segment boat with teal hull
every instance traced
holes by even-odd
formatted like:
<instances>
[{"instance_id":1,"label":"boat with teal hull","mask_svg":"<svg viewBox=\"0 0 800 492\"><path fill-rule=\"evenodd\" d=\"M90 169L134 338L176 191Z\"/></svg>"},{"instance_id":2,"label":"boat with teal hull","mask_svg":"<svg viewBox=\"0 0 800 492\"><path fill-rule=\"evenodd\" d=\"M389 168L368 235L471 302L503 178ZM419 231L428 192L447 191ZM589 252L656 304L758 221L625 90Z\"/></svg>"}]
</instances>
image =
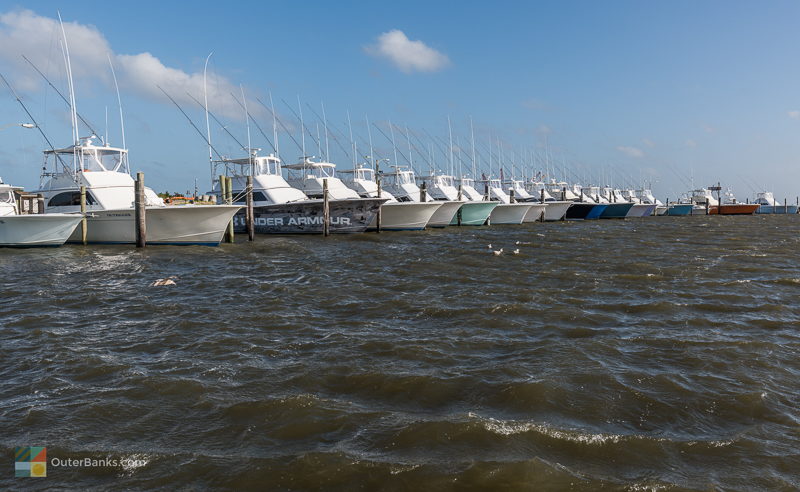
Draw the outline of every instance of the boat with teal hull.
<instances>
[{"instance_id":1,"label":"boat with teal hull","mask_svg":"<svg viewBox=\"0 0 800 492\"><path fill-rule=\"evenodd\" d=\"M605 209L601 214L599 218L604 219L624 219L634 204L629 202L624 203L609 203Z\"/></svg>"},{"instance_id":2,"label":"boat with teal hull","mask_svg":"<svg viewBox=\"0 0 800 492\"><path fill-rule=\"evenodd\" d=\"M756 211L757 214L798 214L798 205L761 205Z\"/></svg>"},{"instance_id":3,"label":"boat with teal hull","mask_svg":"<svg viewBox=\"0 0 800 492\"><path fill-rule=\"evenodd\" d=\"M460 225L465 226L479 226L484 225L491 214L492 210L498 205L498 202L468 202L463 204L451 222L451 225L458 225L460 220Z\"/></svg>"},{"instance_id":4,"label":"boat with teal hull","mask_svg":"<svg viewBox=\"0 0 800 492\"><path fill-rule=\"evenodd\" d=\"M670 204L665 214L665 215L670 216L687 216L692 214L693 204Z\"/></svg>"}]
</instances>

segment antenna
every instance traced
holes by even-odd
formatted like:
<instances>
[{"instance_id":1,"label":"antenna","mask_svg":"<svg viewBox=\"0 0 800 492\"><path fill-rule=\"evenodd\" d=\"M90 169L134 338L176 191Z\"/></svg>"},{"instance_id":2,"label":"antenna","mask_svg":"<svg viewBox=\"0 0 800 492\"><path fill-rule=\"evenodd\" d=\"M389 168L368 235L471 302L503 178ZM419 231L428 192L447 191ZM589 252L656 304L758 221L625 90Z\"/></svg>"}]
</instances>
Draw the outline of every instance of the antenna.
<instances>
[{"instance_id":1,"label":"antenna","mask_svg":"<svg viewBox=\"0 0 800 492\"><path fill-rule=\"evenodd\" d=\"M331 162L329 152L329 133L327 124L327 120L325 110L324 103L322 100L321 103L324 129L326 138L325 143L326 148L325 151L325 159L327 162Z\"/></svg>"},{"instance_id":2,"label":"antenna","mask_svg":"<svg viewBox=\"0 0 800 492\"><path fill-rule=\"evenodd\" d=\"M472 164L472 168L473 178L475 178L477 170L476 163L475 145L474 138L474 130L472 117L470 115L470 122L471 142Z\"/></svg>"},{"instance_id":3,"label":"antenna","mask_svg":"<svg viewBox=\"0 0 800 492\"><path fill-rule=\"evenodd\" d=\"M449 152L450 174L452 175L454 174L453 151L453 143L451 123L450 117L448 114L447 119L448 123L449 139Z\"/></svg>"},{"instance_id":4,"label":"antenna","mask_svg":"<svg viewBox=\"0 0 800 492\"><path fill-rule=\"evenodd\" d=\"M113 64L109 54L107 52L107 56L112 74L115 86L118 102L120 121L122 144L122 148L126 148L126 141L124 125L123 111L119 89L115 72Z\"/></svg>"},{"instance_id":5,"label":"antenna","mask_svg":"<svg viewBox=\"0 0 800 492\"><path fill-rule=\"evenodd\" d=\"M273 118L273 133L275 144L275 148L276 156L278 157L280 156L279 147L278 135L277 124L277 120L274 109L274 105L272 97L271 91L269 91L269 95L270 103L272 110L271 110Z\"/></svg>"},{"instance_id":6,"label":"antenna","mask_svg":"<svg viewBox=\"0 0 800 492\"><path fill-rule=\"evenodd\" d=\"M370 163L373 167L373 169L377 174L377 170L374 166L376 166L376 160L373 151L373 139L372 139L370 123L367 115L365 113L365 118L366 122L369 141L370 157L371 163Z\"/></svg>"},{"instance_id":7,"label":"antenna","mask_svg":"<svg viewBox=\"0 0 800 492\"><path fill-rule=\"evenodd\" d=\"M407 141L409 152L409 163L412 170L414 169L413 162L412 149L408 127L407 124L405 128L406 132Z\"/></svg>"},{"instance_id":8,"label":"antenna","mask_svg":"<svg viewBox=\"0 0 800 492\"><path fill-rule=\"evenodd\" d=\"M394 134L393 127L393 123L392 125L391 120L389 120L389 126L391 137L391 141L393 146L394 156L394 161L396 165L398 162L397 155L397 151Z\"/></svg>"},{"instance_id":9,"label":"antenna","mask_svg":"<svg viewBox=\"0 0 800 492\"><path fill-rule=\"evenodd\" d=\"M246 100L243 89L243 87L240 83L240 89L242 97L242 101L244 108L246 122L247 140L247 150L249 162L251 177L254 173L253 164L253 155L251 143L251 135L249 121L250 120L246 105Z\"/></svg>"},{"instance_id":10,"label":"antenna","mask_svg":"<svg viewBox=\"0 0 800 492\"><path fill-rule=\"evenodd\" d=\"M356 169L357 165L357 161L358 157L356 151L355 142L353 138L352 127L349 110L348 108L347 113L347 120L348 124L351 147L353 154L353 169ZM372 159L372 157L369 158Z\"/></svg>"},{"instance_id":11,"label":"antenna","mask_svg":"<svg viewBox=\"0 0 800 492\"><path fill-rule=\"evenodd\" d=\"M299 110L299 117L301 125L301 129L302 150L303 158L304 164L306 160L305 139L305 135L302 111L302 108L300 104L300 98L298 93L297 98Z\"/></svg>"},{"instance_id":12,"label":"antenna","mask_svg":"<svg viewBox=\"0 0 800 492\"><path fill-rule=\"evenodd\" d=\"M214 175L213 164L212 147L210 131L210 127L208 106L207 87L207 67L210 59L213 54L213 50L207 57L205 61L203 76L204 100L204 105L206 124L206 141L208 145L209 157L209 164L211 169L212 179L212 185L213 183Z\"/></svg>"}]
</instances>

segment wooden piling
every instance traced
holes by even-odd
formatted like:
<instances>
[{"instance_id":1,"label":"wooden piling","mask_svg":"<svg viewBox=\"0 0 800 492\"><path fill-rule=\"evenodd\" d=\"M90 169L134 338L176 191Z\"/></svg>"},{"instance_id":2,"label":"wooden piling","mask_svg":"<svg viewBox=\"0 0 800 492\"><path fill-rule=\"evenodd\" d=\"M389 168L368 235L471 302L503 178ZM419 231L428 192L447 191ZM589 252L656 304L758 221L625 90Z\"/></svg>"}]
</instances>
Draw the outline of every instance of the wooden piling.
<instances>
[{"instance_id":1,"label":"wooden piling","mask_svg":"<svg viewBox=\"0 0 800 492\"><path fill-rule=\"evenodd\" d=\"M427 200L426 184L424 181L420 187L420 202L426 202Z\"/></svg>"},{"instance_id":2,"label":"wooden piling","mask_svg":"<svg viewBox=\"0 0 800 492\"><path fill-rule=\"evenodd\" d=\"M462 225L462 213L463 205L458 209L457 214L457 225L460 226ZM459 184L458 189L457 201L459 201L459 202L463 200L462 188L462 184Z\"/></svg>"},{"instance_id":3,"label":"wooden piling","mask_svg":"<svg viewBox=\"0 0 800 492\"><path fill-rule=\"evenodd\" d=\"M135 183L135 222L136 248L146 247L146 211L145 202L144 179L144 174L138 171Z\"/></svg>"},{"instance_id":4,"label":"wooden piling","mask_svg":"<svg viewBox=\"0 0 800 492\"><path fill-rule=\"evenodd\" d=\"M37 202L37 210L38 214L44 214L45 212L45 203L44 199L43 194L39 193L36 198Z\"/></svg>"},{"instance_id":5,"label":"wooden piling","mask_svg":"<svg viewBox=\"0 0 800 492\"><path fill-rule=\"evenodd\" d=\"M85 185L80 185L80 211L82 216L81 223L81 230L82 244L85 245L87 244L87 240L88 226L86 214L86 189Z\"/></svg>"},{"instance_id":6,"label":"wooden piling","mask_svg":"<svg viewBox=\"0 0 800 492\"><path fill-rule=\"evenodd\" d=\"M540 203L545 203L545 191L543 187L540 194Z\"/></svg>"},{"instance_id":7,"label":"wooden piling","mask_svg":"<svg viewBox=\"0 0 800 492\"><path fill-rule=\"evenodd\" d=\"M382 208L382 204L378 209L376 213L376 234L381 232ZM382 198L382 181L380 176L376 174L377 194L377 198Z\"/></svg>"},{"instance_id":8,"label":"wooden piling","mask_svg":"<svg viewBox=\"0 0 800 492\"><path fill-rule=\"evenodd\" d=\"M328 181L326 177L323 180L323 236L327 238L330 234L330 213L329 206L328 185Z\"/></svg>"},{"instance_id":9,"label":"wooden piling","mask_svg":"<svg viewBox=\"0 0 800 492\"><path fill-rule=\"evenodd\" d=\"M247 176L246 205L246 227L249 241L254 241L254 217L253 194L253 176Z\"/></svg>"},{"instance_id":10,"label":"wooden piling","mask_svg":"<svg viewBox=\"0 0 800 492\"><path fill-rule=\"evenodd\" d=\"M227 193L226 202L229 206L233 204L232 177L225 177L226 183L226 191ZM234 236L235 238L233 219L228 223L227 232L227 243L234 243Z\"/></svg>"},{"instance_id":11,"label":"wooden piling","mask_svg":"<svg viewBox=\"0 0 800 492\"><path fill-rule=\"evenodd\" d=\"M562 192L561 201L566 201L566 187L562 187Z\"/></svg>"},{"instance_id":12,"label":"wooden piling","mask_svg":"<svg viewBox=\"0 0 800 492\"><path fill-rule=\"evenodd\" d=\"M514 193L514 189L510 189L509 192L510 203L516 203L516 201Z\"/></svg>"}]
</instances>

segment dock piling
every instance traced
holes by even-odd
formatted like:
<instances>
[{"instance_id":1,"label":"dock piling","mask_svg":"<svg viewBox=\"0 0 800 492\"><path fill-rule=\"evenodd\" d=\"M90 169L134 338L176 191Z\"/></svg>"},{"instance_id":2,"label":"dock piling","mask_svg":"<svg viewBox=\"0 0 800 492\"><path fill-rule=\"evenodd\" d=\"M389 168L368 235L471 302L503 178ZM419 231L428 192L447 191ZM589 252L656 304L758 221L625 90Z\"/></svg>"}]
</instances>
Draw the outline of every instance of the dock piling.
<instances>
[{"instance_id":1,"label":"dock piling","mask_svg":"<svg viewBox=\"0 0 800 492\"><path fill-rule=\"evenodd\" d=\"M225 177L226 187L226 202L229 206L233 204L232 177ZM227 227L227 243L234 243L235 234L234 229L233 219L232 218Z\"/></svg>"},{"instance_id":2,"label":"dock piling","mask_svg":"<svg viewBox=\"0 0 800 492\"><path fill-rule=\"evenodd\" d=\"M328 185L328 181L326 177L323 181L323 236L327 238L330 234L330 215L329 206Z\"/></svg>"},{"instance_id":3,"label":"dock piling","mask_svg":"<svg viewBox=\"0 0 800 492\"><path fill-rule=\"evenodd\" d=\"M253 194L253 176L247 176L246 205L246 227L249 241L254 241L254 217Z\"/></svg>"},{"instance_id":4,"label":"dock piling","mask_svg":"<svg viewBox=\"0 0 800 492\"><path fill-rule=\"evenodd\" d=\"M135 183L135 222L136 248L146 247L146 213L145 202L144 179L144 174L138 171ZM82 196L82 201L85 201L85 196ZM81 190L85 192L85 188L83 186Z\"/></svg>"},{"instance_id":5,"label":"dock piling","mask_svg":"<svg viewBox=\"0 0 800 492\"><path fill-rule=\"evenodd\" d=\"M44 214L45 212L45 205L44 198L43 194L39 193L36 198L37 202L37 210L38 214Z\"/></svg>"},{"instance_id":6,"label":"dock piling","mask_svg":"<svg viewBox=\"0 0 800 492\"><path fill-rule=\"evenodd\" d=\"M86 189L85 185L80 185L80 210L82 217L81 224L81 228L82 244L85 245L87 244L87 240L88 226L86 215Z\"/></svg>"},{"instance_id":7,"label":"dock piling","mask_svg":"<svg viewBox=\"0 0 800 492\"><path fill-rule=\"evenodd\" d=\"M426 202L427 200L426 184L424 181L420 187L420 202Z\"/></svg>"}]
</instances>

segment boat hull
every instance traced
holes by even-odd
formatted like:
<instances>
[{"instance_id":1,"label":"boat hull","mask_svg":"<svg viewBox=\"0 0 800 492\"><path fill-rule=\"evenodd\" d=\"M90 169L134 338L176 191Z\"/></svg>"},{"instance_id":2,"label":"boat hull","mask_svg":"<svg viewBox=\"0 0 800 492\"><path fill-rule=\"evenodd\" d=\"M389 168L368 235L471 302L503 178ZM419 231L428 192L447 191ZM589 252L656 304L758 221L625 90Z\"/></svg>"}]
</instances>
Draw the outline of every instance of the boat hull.
<instances>
[{"instance_id":1,"label":"boat hull","mask_svg":"<svg viewBox=\"0 0 800 492\"><path fill-rule=\"evenodd\" d=\"M465 202L463 201L442 201L436 202L442 205L436 210L428 223L428 227L442 228L451 224L458 211Z\"/></svg>"},{"instance_id":2,"label":"boat hull","mask_svg":"<svg viewBox=\"0 0 800 492\"><path fill-rule=\"evenodd\" d=\"M532 205L523 219L523 223L530 223L539 221L543 220L544 215L548 206L547 204L543 203L533 203L527 202L526 204Z\"/></svg>"},{"instance_id":3,"label":"boat hull","mask_svg":"<svg viewBox=\"0 0 800 492\"><path fill-rule=\"evenodd\" d=\"M81 221L82 216L74 214L34 214L32 215L12 215L0 217L0 246L7 247L31 247L60 246L65 243Z\"/></svg>"},{"instance_id":4,"label":"boat hull","mask_svg":"<svg viewBox=\"0 0 800 492\"><path fill-rule=\"evenodd\" d=\"M657 205L655 211L655 215L658 216L663 216L668 215L668 213L669 207L662 205Z\"/></svg>"},{"instance_id":5,"label":"boat hull","mask_svg":"<svg viewBox=\"0 0 800 492\"><path fill-rule=\"evenodd\" d=\"M653 215L655 210L656 206L655 204L649 204L635 203L627 213L626 218L647 217Z\"/></svg>"},{"instance_id":6,"label":"boat hull","mask_svg":"<svg viewBox=\"0 0 800 492\"><path fill-rule=\"evenodd\" d=\"M185 206L146 207L146 244L151 245L219 245L227 227L234 215L241 207L237 205L189 205ZM135 211L131 208L92 211L87 214L87 242L95 244L135 244ZM81 243L81 227L77 227L67 242Z\"/></svg>"},{"instance_id":7,"label":"boat hull","mask_svg":"<svg viewBox=\"0 0 800 492\"><path fill-rule=\"evenodd\" d=\"M605 208L605 205L599 204L580 202L573 202L567 211L566 218L568 220L582 220L597 219Z\"/></svg>"},{"instance_id":8,"label":"boat hull","mask_svg":"<svg viewBox=\"0 0 800 492\"><path fill-rule=\"evenodd\" d=\"M708 210L705 206L697 205L693 205L691 211L691 215L708 215Z\"/></svg>"},{"instance_id":9,"label":"boat hull","mask_svg":"<svg viewBox=\"0 0 800 492\"><path fill-rule=\"evenodd\" d=\"M609 203L605 209L600 216L601 219L624 219L633 206L633 203Z\"/></svg>"},{"instance_id":10,"label":"boat hull","mask_svg":"<svg viewBox=\"0 0 800 492\"><path fill-rule=\"evenodd\" d=\"M756 212L758 214L798 214L798 205L760 205Z\"/></svg>"},{"instance_id":11,"label":"boat hull","mask_svg":"<svg viewBox=\"0 0 800 492\"><path fill-rule=\"evenodd\" d=\"M665 215L670 216L687 216L693 214L693 204L673 204L668 207L666 211Z\"/></svg>"},{"instance_id":12,"label":"boat hull","mask_svg":"<svg viewBox=\"0 0 800 492\"><path fill-rule=\"evenodd\" d=\"M545 221L559 221L564 219L568 211L572 204L572 202L568 201L546 201L545 218L544 216Z\"/></svg>"},{"instance_id":13,"label":"boat hull","mask_svg":"<svg viewBox=\"0 0 800 492\"><path fill-rule=\"evenodd\" d=\"M424 230L433 215L441 204L437 202L393 202L383 204L380 209L381 211L381 230L393 231ZM366 230L377 230L377 215L376 213Z\"/></svg>"},{"instance_id":14,"label":"boat hull","mask_svg":"<svg viewBox=\"0 0 800 492\"><path fill-rule=\"evenodd\" d=\"M322 234L324 230L324 205L323 200L304 200L290 203L257 206L253 207L254 223L254 231L259 234L278 234L282 235L305 234ZM382 198L352 198L352 199L329 200L329 232L334 233L357 233L366 231L369 225L375 217L379 208L388 199ZM234 218L234 231L242 233L246 232L245 211L241 210Z\"/></svg>"},{"instance_id":15,"label":"boat hull","mask_svg":"<svg viewBox=\"0 0 800 492\"><path fill-rule=\"evenodd\" d=\"M521 224L529 210L531 205L526 203L509 203L511 204L499 203L492 211L490 217L490 224L494 225L507 224Z\"/></svg>"},{"instance_id":16,"label":"boat hull","mask_svg":"<svg viewBox=\"0 0 800 492\"><path fill-rule=\"evenodd\" d=\"M458 225L459 215L460 213L461 226L481 226L485 224L489 218L493 209L498 205L497 202L467 202L463 204L449 225Z\"/></svg>"},{"instance_id":17,"label":"boat hull","mask_svg":"<svg viewBox=\"0 0 800 492\"><path fill-rule=\"evenodd\" d=\"M713 205L709 207L709 215L753 215L760 206L757 204L723 204L721 205Z\"/></svg>"}]
</instances>

